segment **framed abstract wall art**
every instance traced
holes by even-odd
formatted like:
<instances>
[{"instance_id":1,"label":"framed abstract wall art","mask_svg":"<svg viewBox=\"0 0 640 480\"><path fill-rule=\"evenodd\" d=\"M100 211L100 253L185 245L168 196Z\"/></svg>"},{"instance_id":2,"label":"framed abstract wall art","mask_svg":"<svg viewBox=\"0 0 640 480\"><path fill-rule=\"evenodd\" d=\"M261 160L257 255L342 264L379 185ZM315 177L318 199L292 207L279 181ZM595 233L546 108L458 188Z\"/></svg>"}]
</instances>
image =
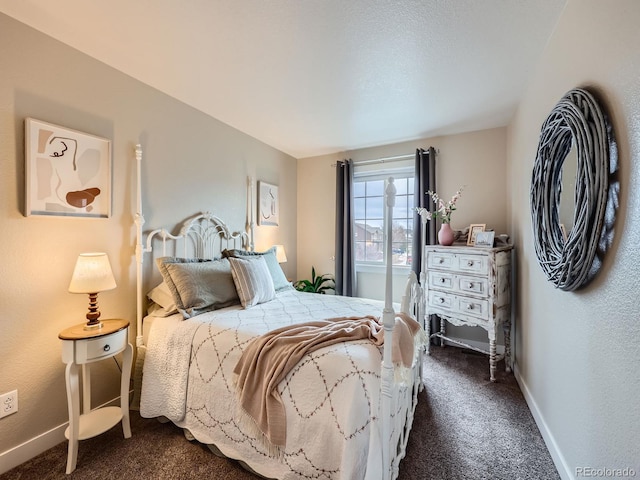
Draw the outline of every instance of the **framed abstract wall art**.
<instances>
[{"instance_id":1,"label":"framed abstract wall art","mask_svg":"<svg viewBox=\"0 0 640 480\"><path fill-rule=\"evenodd\" d=\"M111 144L110 140L51 124L28 117L25 121L25 169L26 193L25 216L38 215L107 218L111 216Z\"/></svg>"},{"instance_id":2,"label":"framed abstract wall art","mask_svg":"<svg viewBox=\"0 0 640 480\"><path fill-rule=\"evenodd\" d=\"M258 209L258 225L265 225L278 226L279 222L279 210L278 187L263 181L258 181L258 198L259 202Z\"/></svg>"}]
</instances>

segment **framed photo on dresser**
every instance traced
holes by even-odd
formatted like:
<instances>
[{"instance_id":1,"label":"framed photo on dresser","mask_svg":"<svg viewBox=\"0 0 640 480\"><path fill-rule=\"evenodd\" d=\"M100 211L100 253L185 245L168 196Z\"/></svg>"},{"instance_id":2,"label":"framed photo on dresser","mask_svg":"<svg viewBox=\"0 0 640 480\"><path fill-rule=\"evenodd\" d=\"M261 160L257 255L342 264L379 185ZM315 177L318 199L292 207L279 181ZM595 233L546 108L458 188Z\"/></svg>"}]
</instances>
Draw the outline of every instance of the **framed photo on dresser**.
<instances>
[{"instance_id":1,"label":"framed photo on dresser","mask_svg":"<svg viewBox=\"0 0 640 480\"><path fill-rule=\"evenodd\" d=\"M486 232L478 232L475 239L475 246L478 247L489 247L489 248L493 247L495 235L495 231L490 231Z\"/></svg>"},{"instance_id":2,"label":"framed photo on dresser","mask_svg":"<svg viewBox=\"0 0 640 480\"><path fill-rule=\"evenodd\" d=\"M469 227L469 231L467 239L467 245L469 246L473 246L475 245L476 237L477 233L481 232L485 232L484 231L486 227L486 224L471 224Z\"/></svg>"}]
</instances>

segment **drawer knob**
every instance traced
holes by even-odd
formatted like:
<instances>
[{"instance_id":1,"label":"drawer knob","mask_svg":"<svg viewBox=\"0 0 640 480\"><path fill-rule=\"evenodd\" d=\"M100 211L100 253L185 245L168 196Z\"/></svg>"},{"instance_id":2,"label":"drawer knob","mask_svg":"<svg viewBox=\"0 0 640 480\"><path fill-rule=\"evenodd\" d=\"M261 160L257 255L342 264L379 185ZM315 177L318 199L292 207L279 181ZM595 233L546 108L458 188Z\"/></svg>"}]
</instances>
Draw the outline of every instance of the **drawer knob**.
<instances>
[{"instance_id":1,"label":"drawer knob","mask_svg":"<svg viewBox=\"0 0 640 480\"><path fill-rule=\"evenodd\" d=\"M440 282L443 283L445 283L445 279L443 276L441 279L440 277Z\"/></svg>"},{"instance_id":2,"label":"drawer knob","mask_svg":"<svg viewBox=\"0 0 640 480\"><path fill-rule=\"evenodd\" d=\"M106 344L103 348L104 351L107 352L110 350L110 345L108 344Z\"/></svg>"},{"instance_id":3,"label":"drawer knob","mask_svg":"<svg viewBox=\"0 0 640 480\"><path fill-rule=\"evenodd\" d=\"M439 265L440 264L444 263L444 259L443 258L439 258L438 261Z\"/></svg>"},{"instance_id":4,"label":"drawer knob","mask_svg":"<svg viewBox=\"0 0 640 480\"><path fill-rule=\"evenodd\" d=\"M468 304L467 307L468 310L473 310L474 308L473 304Z\"/></svg>"},{"instance_id":5,"label":"drawer knob","mask_svg":"<svg viewBox=\"0 0 640 480\"><path fill-rule=\"evenodd\" d=\"M471 260L469 260L467 264L469 267L473 266L474 262Z\"/></svg>"},{"instance_id":6,"label":"drawer knob","mask_svg":"<svg viewBox=\"0 0 640 480\"><path fill-rule=\"evenodd\" d=\"M471 288L469 289L473 288L474 284L471 282L469 282L468 287L469 288Z\"/></svg>"},{"instance_id":7,"label":"drawer knob","mask_svg":"<svg viewBox=\"0 0 640 480\"><path fill-rule=\"evenodd\" d=\"M445 299L442 297L441 296L438 300L441 304L445 302Z\"/></svg>"}]
</instances>

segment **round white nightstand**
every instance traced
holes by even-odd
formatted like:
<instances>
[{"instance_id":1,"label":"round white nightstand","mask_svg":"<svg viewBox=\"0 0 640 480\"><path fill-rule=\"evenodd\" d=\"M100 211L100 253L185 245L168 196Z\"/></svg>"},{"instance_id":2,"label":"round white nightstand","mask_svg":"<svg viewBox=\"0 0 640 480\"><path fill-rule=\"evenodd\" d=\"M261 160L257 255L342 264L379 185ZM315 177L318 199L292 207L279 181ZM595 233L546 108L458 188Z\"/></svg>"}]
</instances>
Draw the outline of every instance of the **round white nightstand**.
<instances>
[{"instance_id":1,"label":"round white nightstand","mask_svg":"<svg viewBox=\"0 0 640 480\"><path fill-rule=\"evenodd\" d=\"M74 471L76 467L79 440L90 438L105 432L121 421L125 439L131 437L129 417L129 384L133 353L133 349L128 340L129 321L120 319L102 319L103 326L98 329L85 330L85 324L76 325L60 332L59 337L62 341L62 360L66 365L65 375L69 414L69 426L64 433L69 442L66 474ZM121 380L121 407L110 406L91 410L90 363L109 358L123 352L123 360ZM82 415L80 411L79 370L82 369Z\"/></svg>"}]
</instances>

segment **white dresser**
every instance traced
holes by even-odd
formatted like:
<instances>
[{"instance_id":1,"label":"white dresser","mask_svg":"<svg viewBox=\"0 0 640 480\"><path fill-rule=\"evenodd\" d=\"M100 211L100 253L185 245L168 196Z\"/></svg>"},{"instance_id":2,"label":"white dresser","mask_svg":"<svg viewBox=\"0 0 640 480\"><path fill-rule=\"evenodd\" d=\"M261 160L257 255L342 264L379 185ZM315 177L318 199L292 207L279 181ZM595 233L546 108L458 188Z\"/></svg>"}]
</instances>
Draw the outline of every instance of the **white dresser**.
<instances>
[{"instance_id":1,"label":"white dresser","mask_svg":"<svg viewBox=\"0 0 640 480\"><path fill-rule=\"evenodd\" d=\"M448 247L438 246L426 246L424 251L426 270L426 315L425 328L430 338L437 337L455 344L489 355L491 381L495 381L496 363L504 358L507 372L511 370L510 332L511 324L511 291L510 286L512 245L493 248L471 247L464 245ZM488 352L460 341L446 336L446 321L456 325L478 326L487 331L489 342ZM499 325L503 325L505 342L505 353L501 356L496 354L496 337ZM440 331L431 334L429 316L434 313L440 317Z\"/></svg>"}]
</instances>

